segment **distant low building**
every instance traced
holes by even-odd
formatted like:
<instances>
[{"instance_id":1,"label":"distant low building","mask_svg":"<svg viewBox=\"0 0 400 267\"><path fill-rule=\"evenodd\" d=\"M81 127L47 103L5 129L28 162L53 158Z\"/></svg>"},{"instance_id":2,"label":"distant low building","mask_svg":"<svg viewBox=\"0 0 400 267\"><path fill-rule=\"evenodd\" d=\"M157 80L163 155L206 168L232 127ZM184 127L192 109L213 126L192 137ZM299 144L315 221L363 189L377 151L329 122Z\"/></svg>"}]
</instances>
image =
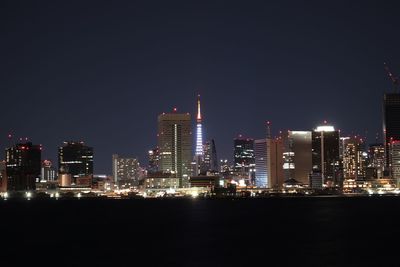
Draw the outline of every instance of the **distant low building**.
<instances>
[{"instance_id":1,"label":"distant low building","mask_svg":"<svg viewBox=\"0 0 400 267\"><path fill-rule=\"evenodd\" d=\"M42 161L41 174L41 180L44 181L55 181L57 176L56 175L56 171L53 167L53 165L51 161L49 160L44 160Z\"/></svg>"},{"instance_id":2,"label":"distant low building","mask_svg":"<svg viewBox=\"0 0 400 267\"><path fill-rule=\"evenodd\" d=\"M200 187L209 188L211 189L219 186L219 182L220 178L219 176L211 176L205 175L201 175L199 176L194 176L190 177L189 181L190 183L190 187Z\"/></svg>"},{"instance_id":3,"label":"distant low building","mask_svg":"<svg viewBox=\"0 0 400 267\"><path fill-rule=\"evenodd\" d=\"M309 180L309 184L312 189L322 189L323 185L323 178L321 173L319 172L312 172L309 176L310 182Z\"/></svg>"},{"instance_id":4,"label":"distant low building","mask_svg":"<svg viewBox=\"0 0 400 267\"><path fill-rule=\"evenodd\" d=\"M174 175L169 173L165 173L157 172L159 173L155 173L147 174L149 175L145 178L144 187L147 189L167 189L174 188L174 189L178 188L180 183L180 179Z\"/></svg>"}]
</instances>

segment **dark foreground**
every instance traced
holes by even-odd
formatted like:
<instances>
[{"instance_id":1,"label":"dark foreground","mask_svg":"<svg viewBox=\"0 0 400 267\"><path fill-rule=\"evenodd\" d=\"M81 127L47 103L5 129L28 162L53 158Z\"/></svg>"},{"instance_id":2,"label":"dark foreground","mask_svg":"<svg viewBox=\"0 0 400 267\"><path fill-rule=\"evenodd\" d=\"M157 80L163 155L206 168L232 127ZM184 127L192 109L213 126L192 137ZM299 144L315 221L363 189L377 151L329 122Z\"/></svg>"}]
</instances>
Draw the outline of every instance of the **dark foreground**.
<instances>
[{"instance_id":1,"label":"dark foreground","mask_svg":"<svg viewBox=\"0 0 400 267\"><path fill-rule=\"evenodd\" d=\"M68 200L0 200L0 218L1 240L0 266L186 266L400 266L398 240L400 236L400 197L294 197L285 198L220 200L180 199L120 200L84 199Z\"/></svg>"}]
</instances>

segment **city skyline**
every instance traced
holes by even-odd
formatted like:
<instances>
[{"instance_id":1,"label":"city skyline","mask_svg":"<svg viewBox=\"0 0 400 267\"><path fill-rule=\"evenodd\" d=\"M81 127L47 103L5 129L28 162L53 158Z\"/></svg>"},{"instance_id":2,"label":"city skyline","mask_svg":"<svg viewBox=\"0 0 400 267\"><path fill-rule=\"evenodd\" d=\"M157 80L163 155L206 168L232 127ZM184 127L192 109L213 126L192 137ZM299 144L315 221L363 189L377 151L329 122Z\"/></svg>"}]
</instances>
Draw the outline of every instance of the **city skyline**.
<instances>
[{"instance_id":1,"label":"city skyline","mask_svg":"<svg viewBox=\"0 0 400 267\"><path fill-rule=\"evenodd\" d=\"M109 9L107 4L99 2L95 7L87 3L79 7L56 2L49 6L44 3L28 4L23 7L8 1L4 9L4 42L0 44L2 56L0 83L4 95L1 104L10 113L2 119L0 147L4 150L8 145L7 135L11 132L16 138L27 137L33 142L43 144L43 157L56 161L57 147L65 140L81 140L96 149L95 173L111 173L110 157L115 153L138 158L142 165L147 161L147 151L156 145L156 116L177 106L179 112L195 113L195 96L199 93L202 97L202 110L205 120L203 131L206 140L215 139L220 157L232 160L232 141L239 133L255 139L264 137L264 120L271 120L274 134L281 130L309 130L326 120L350 135L367 133L368 143L374 143L375 133L382 141L382 93L394 91L383 67L385 61L397 77L400 71L399 38L392 35L397 31L396 9L398 3L363 2L362 4L340 1L326 4L318 3L256 3L244 6L239 3L218 3L198 5L160 4L159 8L146 4L124 3ZM106 20L101 14L108 14Z\"/></svg>"}]
</instances>

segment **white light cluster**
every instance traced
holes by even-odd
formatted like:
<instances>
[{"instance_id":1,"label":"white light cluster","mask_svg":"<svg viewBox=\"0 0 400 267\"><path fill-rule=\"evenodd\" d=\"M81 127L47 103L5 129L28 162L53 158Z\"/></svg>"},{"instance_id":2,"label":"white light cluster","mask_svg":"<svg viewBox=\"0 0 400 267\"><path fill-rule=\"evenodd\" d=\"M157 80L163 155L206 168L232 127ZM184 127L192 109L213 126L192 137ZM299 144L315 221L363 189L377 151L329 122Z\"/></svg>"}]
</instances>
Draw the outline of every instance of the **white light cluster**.
<instances>
[{"instance_id":1,"label":"white light cluster","mask_svg":"<svg viewBox=\"0 0 400 267\"><path fill-rule=\"evenodd\" d=\"M317 132L331 132L335 131L334 127L333 126L329 126L325 125L323 126L319 126L314 130Z\"/></svg>"}]
</instances>

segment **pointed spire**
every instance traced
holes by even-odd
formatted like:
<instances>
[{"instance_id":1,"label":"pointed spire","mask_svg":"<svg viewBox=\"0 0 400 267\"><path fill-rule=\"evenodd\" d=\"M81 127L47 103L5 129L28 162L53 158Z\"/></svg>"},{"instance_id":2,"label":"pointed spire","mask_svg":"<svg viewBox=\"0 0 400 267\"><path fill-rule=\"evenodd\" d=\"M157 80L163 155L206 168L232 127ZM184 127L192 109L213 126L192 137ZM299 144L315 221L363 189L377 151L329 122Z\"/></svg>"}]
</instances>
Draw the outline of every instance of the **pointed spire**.
<instances>
[{"instance_id":1,"label":"pointed spire","mask_svg":"<svg viewBox=\"0 0 400 267\"><path fill-rule=\"evenodd\" d=\"M198 94L197 105L197 120L200 121L201 121L202 117L201 116L201 109L200 98L200 94Z\"/></svg>"}]
</instances>

